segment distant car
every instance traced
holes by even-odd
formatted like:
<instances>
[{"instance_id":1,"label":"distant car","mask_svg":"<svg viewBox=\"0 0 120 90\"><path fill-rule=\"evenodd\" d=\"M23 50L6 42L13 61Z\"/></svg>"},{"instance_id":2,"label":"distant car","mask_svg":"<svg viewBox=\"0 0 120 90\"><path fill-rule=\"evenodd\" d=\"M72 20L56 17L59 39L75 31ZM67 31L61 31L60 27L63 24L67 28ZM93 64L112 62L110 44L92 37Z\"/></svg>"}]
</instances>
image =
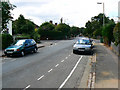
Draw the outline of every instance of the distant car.
<instances>
[{"instance_id":1,"label":"distant car","mask_svg":"<svg viewBox=\"0 0 120 90\"><path fill-rule=\"evenodd\" d=\"M27 53L31 52L35 52L36 53L38 48L37 47L36 42L32 39L21 39L23 40L19 40L14 44L5 49L4 53L5 53L6 56L13 56L18 55L23 56Z\"/></svg>"},{"instance_id":2,"label":"distant car","mask_svg":"<svg viewBox=\"0 0 120 90\"><path fill-rule=\"evenodd\" d=\"M92 40L91 40L88 38L82 38L78 40L73 47L73 53L80 52L85 52L92 53L93 43L92 45Z\"/></svg>"}]
</instances>

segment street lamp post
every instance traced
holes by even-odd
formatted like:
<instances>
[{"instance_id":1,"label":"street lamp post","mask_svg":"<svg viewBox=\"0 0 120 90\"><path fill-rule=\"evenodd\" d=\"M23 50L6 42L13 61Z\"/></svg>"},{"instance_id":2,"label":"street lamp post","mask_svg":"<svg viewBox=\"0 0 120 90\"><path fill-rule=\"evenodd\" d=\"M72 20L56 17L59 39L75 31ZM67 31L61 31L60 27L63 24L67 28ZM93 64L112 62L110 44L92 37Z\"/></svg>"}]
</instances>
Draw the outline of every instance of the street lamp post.
<instances>
[{"instance_id":1,"label":"street lamp post","mask_svg":"<svg viewBox=\"0 0 120 90\"><path fill-rule=\"evenodd\" d=\"M104 10L105 7L104 2L99 2L96 4L103 4L103 27L105 24L105 8Z\"/></svg>"}]
</instances>

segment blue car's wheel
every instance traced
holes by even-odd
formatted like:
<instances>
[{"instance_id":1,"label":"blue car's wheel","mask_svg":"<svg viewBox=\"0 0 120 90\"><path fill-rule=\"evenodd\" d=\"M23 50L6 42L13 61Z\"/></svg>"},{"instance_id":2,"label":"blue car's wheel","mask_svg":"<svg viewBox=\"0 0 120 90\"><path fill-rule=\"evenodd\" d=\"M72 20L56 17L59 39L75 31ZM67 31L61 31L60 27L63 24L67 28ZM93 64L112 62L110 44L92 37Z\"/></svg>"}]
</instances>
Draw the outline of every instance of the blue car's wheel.
<instances>
[{"instance_id":1,"label":"blue car's wheel","mask_svg":"<svg viewBox=\"0 0 120 90\"><path fill-rule=\"evenodd\" d=\"M34 51L35 54L37 52L37 48L35 48Z\"/></svg>"},{"instance_id":2,"label":"blue car's wheel","mask_svg":"<svg viewBox=\"0 0 120 90\"><path fill-rule=\"evenodd\" d=\"M24 51L21 51L21 56L24 56L25 55Z\"/></svg>"}]
</instances>

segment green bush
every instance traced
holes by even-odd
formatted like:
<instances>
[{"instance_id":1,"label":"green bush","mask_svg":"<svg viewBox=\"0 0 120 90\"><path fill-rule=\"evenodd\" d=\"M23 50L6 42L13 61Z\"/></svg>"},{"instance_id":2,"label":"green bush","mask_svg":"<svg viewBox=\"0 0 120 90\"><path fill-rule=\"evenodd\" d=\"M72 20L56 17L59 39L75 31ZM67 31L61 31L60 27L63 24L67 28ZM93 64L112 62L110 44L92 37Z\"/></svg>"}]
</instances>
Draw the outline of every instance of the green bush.
<instances>
[{"instance_id":1,"label":"green bush","mask_svg":"<svg viewBox=\"0 0 120 90\"><path fill-rule=\"evenodd\" d=\"M35 32L31 34L30 37L32 39L34 39L38 44L40 41L40 34L37 33L39 32Z\"/></svg>"},{"instance_id":2,"label":"green bush","mask_svg":"<svg viewBox=\"0 0 120 90\"><path fill-rule=\"evenodd\" d=\"M116 45L120 44L120 23L117 23L114 29L113 33L115 40L115 45L118 46Z\"/></svg>"},{"instance_id":3,"label":"green bush","mask_svg":"<svg viewBox=\"0 0 120 90\"><path fill-rule=\"evenodd\" d=\"M16 41L20 39L30 39L30 35L23 34L21 35L16 35L15 38Z\"/></svg>"},{"instance_id":4,"label":"green bush","mask_svg":"<svg viewBox=\"0 0 120 90\"><path fill-rule=\"evenodd\" d=\"M109 23L105 25L102 30L102 35L104 39L104 43L108 45L110 45L111 41L114 41L113 32L113 28L114 30L115 23Z\"/></svg>"},{"instance_id":5,"label":"green bush","mask_svg":"<svg viewBox=\"0 0 120 90\"><path fill-rule=\"evenodd\" d=\"M40 36L41 34L41 39L48 39L46 38L51 39L55 39L53 40L57 39L56 40L60 39L64 39L65 35L60 31L52 30L53 31L40 30L39 31Z\"/></svg>"},{"instance_id":6,"label":"green bush","mask_svg":"<svg viewBox=\"0 0 120 90\"><path fill-rule=\"evenodd\" d=\"M0 39L2 36L2 49L4 49L8 47L9 46L11 46L9 45L13 43L13 37L9 34L2 34L1 36L0 34Z\"/></svg>"}]
</instances>

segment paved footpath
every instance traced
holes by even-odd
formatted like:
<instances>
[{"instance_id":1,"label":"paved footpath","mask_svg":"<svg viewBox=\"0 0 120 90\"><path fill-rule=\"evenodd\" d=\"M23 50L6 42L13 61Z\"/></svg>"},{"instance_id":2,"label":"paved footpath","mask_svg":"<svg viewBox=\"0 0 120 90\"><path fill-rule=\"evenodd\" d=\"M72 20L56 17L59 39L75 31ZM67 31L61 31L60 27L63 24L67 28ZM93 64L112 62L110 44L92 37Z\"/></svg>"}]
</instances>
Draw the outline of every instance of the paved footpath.
<instances>
[{"instance_id":1,"label":"paved footpath","mask_svg":"<svg viewBox=\"0 0 120 90\"><path fill-rule=\"evenodd\" d=\"M96 49L96 77L95 84L95 88L109 88L108 90L118 90L118 58L112 51L107 48L102 44L100 43L98 43L95 45ZM100 89L102 90L104 89ZM111 88L113 89L110 89Z\"/></svg>"}]
</instances>

